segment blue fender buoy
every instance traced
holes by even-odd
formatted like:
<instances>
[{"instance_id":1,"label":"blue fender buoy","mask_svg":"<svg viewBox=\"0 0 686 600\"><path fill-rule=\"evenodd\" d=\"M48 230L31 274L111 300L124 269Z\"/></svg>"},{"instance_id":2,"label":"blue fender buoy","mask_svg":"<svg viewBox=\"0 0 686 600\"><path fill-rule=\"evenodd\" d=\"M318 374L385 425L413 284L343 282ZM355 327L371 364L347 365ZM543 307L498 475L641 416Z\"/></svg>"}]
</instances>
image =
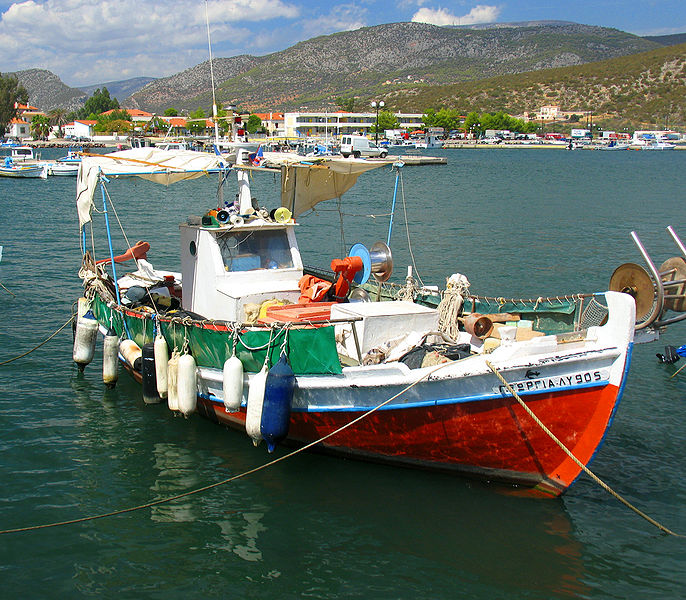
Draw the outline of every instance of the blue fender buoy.
<instances>
[{"instance_id":1,"label":"blue fender buoy","mask_svg":"<svg viewBox=\"0 0 686 600\"><path fill-rule=\"evenodd\" d=\"M291 405L293 397L295 384L295 376L287 361L285 354L282 354L279 360L268 372L266 382L260 429L263 438L267 443L269 452L273 451L277 443L286 438L288 433L290 419Z\"/></svg>"}]
</instances>

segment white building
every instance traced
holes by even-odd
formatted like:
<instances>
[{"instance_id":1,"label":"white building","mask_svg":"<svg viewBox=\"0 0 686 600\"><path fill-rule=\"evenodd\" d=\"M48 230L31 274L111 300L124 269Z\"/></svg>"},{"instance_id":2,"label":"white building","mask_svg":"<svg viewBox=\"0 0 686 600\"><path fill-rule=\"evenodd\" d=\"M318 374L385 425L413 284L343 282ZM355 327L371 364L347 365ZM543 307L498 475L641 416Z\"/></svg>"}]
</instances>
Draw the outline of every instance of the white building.
<instances>
[{"instance_id":1,"label":"white building","mask_svg":"<svg viewBox=\"0 0 686 600\"><path fill-rule=\"evenodd\" d=\"M358 113L338 111L333 113L323 112L312 112L302 113L298 112L284 113L284 133L286 137L323 137L338 138L342 135L349 134L370 135L372 128L376 122L376 112ZM399 129L415 129L422 125L422 114L394 113L399 122Z\"/></svg>"},{"instance_id":2,"label":"white building","mask_svg":"<svg viewBox=\"0 0 686 600\"><path fill-rule=\"evenodd\" d=\"M91 139L93 135L93 128L97 121L93 120L84 120L75 121L64 126L64 133L65 137L68 136L79 138L83 137Z\"/></svg>"},{"instance_id":3,"label":"white building","mask_svg":"<svg viewBox=\"0 0 686 600\"><path fill-rule=\"evenodd\" d=\"M10 138L15 138L19 140L31 137L31 133L30 129L31 125L29 121L21 117L15 117L9 123L6 130L6 135Z\"/></svg>"}]
</instances>

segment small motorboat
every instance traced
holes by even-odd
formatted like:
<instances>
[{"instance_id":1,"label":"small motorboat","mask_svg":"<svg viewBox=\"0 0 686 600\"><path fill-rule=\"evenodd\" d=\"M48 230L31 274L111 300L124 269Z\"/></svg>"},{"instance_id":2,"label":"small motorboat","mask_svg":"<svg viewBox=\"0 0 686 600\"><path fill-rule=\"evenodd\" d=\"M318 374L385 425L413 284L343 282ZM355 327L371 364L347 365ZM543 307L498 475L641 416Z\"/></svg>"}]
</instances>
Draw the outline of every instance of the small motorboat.
<instances>
[{"instance_id":1,"label":"small motorboat","mask_svg":"<svg viewBox=\"0 0 686 600\"><path fill-rule=\"evenodd\" d=\"M20 165L15 164L11 157L6 157L3 164L0 167L0 176L19 178L47 178L47 173L48 169L46 164Z\"/></svg>"},{"instance_id":2,"label":"small motorboat","mask_svg":"<svg viewBox=\"0 0 686 600\"><path fill-rule=\"evenodd\" d=\"M76 177L78 173L79 167L79 162L57 162L50 165L49 170L49 174L55 176L71 176Z\"/></svg>"}]
</instances>

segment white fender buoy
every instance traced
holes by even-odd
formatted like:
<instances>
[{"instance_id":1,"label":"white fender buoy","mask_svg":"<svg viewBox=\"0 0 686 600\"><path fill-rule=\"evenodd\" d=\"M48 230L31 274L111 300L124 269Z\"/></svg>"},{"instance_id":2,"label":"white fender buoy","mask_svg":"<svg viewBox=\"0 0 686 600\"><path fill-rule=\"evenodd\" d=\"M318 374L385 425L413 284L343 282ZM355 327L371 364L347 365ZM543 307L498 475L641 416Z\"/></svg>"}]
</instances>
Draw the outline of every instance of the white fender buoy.
<instances>
[{"instance_id":1,"label":"white fender buoy","mask_svg":"<svg viewBox=\"0 0 686 600\"><path fill-rule=\"evenodd\" d=\"M92 361L94 355L99 325L92 312L89 310L83 316L78 318L76 328L73 350L73 359L78 365L80 370L83 371L86 365Z\"/></svg>"},{"instance_id":2,"label":"white fender buoy","mask_svg":"<svg viewBox=\"0 0 686 600\"><path fill-rule=\"evenodd\" d=\"M142 354L141 348L133 340L125 339L119 343L119 352L124 358L129 366L136 371L141 372Z\"/></svg>"},{"instance_id":3,"label":"white fender buoy","mask_svg":"<svg viewBox=\"0 0 686 600\"><path fill-rule=\"evenodd\" d=\"M189 354L183 354L178 360L178 409L186 417L195 411L197 400L197 369L195 359Z\"/></svg>"},{"instance_id":4,"label":"white fender buoy","mask_svg":"<svg viewBox=\"0 0 686 600\"><path fill-rule=\"evenodd\" d=\"M239 358L234 354L225 361L223 368L223 401L227 412L235 412L239 410L242 402L243 386L243 365Z\"/></svg>"},{"instance_id":5,"label":"white fender buoy","mask_svg":"<svg viewBox=\"0 0 686 600\"><path fill-rule=\"evenodd\" d=\"M169 358L168 346L166 340L159 332L154 341L154 354L156 373L156 380L158 395L163 399L167 398L168 394L168 375L167 373Z\"/></svg>"},{"instance_id":6,"label":"white fender buoy","mask_svg":"<svg viewBox=\"0 0 686 600\"><path fill-rule=\"evenodd\" d=\"M255 446L259 444L262 439L261 430L261 419L265 388L268 371L266 363L261 370L250 381L246 414L246 431L249 437L251 437Z\"/></svg>"},{"instance_id":7,"label":"white fender buoy","mask_svg":"<svg viewBox=\"0 0 686 600\"><path fill-rule=\"evenodd\" d=\"M77 303L77 319L83 317L88 311L90 307L90 303L87 298L83 297L79 297Z\"/></svg>"},{"instance_id":8,"label":"white fender buoy","mask_svg":"<svg viewBox=\"0 0 686 600\"><path fill-rule=\"evenodd\" d=\"M167 377L168 393L167 400L169 409L173 411L179 411L178 398L178 361L180 356L177 350L174 350L171 357L168 362L167 369Z\"/></svg>"},{"instance_id":9,"label":"white fender buoy","mask_svg":"<svg viewBox=\"0 0 686 600\"><path fill-rule=\"evenodd\" d=\"M118 366L119 338L114 329L110 327L103 340L103 383L109 388L113 388L118 380Z\"/></svg>"}]
</instances>

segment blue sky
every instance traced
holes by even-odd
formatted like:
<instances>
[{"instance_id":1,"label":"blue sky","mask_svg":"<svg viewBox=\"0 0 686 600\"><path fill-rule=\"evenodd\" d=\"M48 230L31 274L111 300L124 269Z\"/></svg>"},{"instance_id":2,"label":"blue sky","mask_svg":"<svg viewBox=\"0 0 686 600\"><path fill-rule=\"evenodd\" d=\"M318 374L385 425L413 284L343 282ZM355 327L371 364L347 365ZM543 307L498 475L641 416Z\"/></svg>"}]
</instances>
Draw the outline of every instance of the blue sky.
<instances>
[{"instance_id":1,"label":"blue sky","mask_svg":"<svg viewBox=\"0 0 686 600\"><path fill-rule=\"evenodd\" d=\"M176 73L208 59L205 8L209 15L213 57L224 57L242 54L264 55L316 36L385 23L414 20L438 25L539 20L561 20L615 28L640 35L660 35L686 32L686 0L519 0L474 2L438 0L221 0L98 0L27 0L11 2L0 0L0 72L42 67L56 73L67 84L73 86L94 84L140 76L160 77Z\"/></svg>"}]
</instances>

